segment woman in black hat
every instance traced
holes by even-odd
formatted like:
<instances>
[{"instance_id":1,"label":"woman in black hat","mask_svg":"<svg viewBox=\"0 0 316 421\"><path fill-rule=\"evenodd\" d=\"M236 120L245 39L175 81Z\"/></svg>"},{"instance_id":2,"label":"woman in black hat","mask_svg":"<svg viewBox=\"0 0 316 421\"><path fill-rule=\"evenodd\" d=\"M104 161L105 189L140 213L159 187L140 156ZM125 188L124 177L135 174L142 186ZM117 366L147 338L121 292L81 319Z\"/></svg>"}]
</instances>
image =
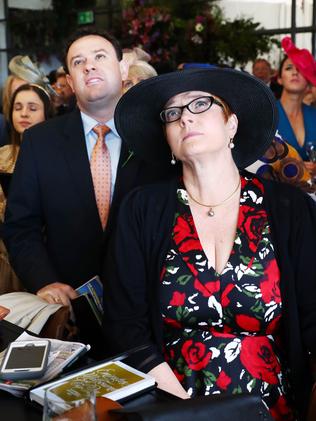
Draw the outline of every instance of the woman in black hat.
<instances>
[{"instance_id":1,"label":"woman in black hat","mask_svg":"<svg viewBox=\"0 0 316 421\"><path fill-rule=\"evenodd\" d=\"M219 393L252 393L260 395L276 420L293 420L297 409L301 415L306 409L307 399L313 381L307 369L309 355L316 354L316 272L315 205L307 195L291 186L266 181L242 170L264 154L275 133L278 119L274 96L262 82L242 72L214 68L179 72L163 75L140 83L123 96L116 109L115 120L117 130L135 153L148 160L160 163L182 161L182 175L166 183L138 188L129 195L120 209L118 229L105 272L104 323L108 349L114 354L138 346L144 346L134 363L139 369L153 374L160 387L183 398Z\"/></svg>"}]
</instances>

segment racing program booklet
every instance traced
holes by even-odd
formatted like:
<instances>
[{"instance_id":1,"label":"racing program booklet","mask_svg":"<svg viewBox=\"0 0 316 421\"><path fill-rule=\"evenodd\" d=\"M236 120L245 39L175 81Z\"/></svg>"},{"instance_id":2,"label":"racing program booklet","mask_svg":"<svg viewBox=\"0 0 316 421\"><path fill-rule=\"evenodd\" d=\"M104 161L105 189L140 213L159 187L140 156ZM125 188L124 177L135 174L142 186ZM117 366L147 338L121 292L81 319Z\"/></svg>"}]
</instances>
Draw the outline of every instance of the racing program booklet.
<instances>
[{"instance_id":1,"label":"racing program booklet","mask_svg":"<svg viewBox=\"0 0 316 421\"><path fill-rule=\"evenodd\" d=\"M96 397L103 396L113 400L121 400L128 397L145 390L152 389L155 385L155 379L151 376L141 372L120 361L109 361L76 372L63 377L63 378L32 389L29 394L30 400L34 401L41 405L44 403L45 390L49 388L56 396L56 400L60 400L61 403L67 403L67 401L74 399L75 395L77 400L84 396L87 389L96 390Z\"/></svg>"},{"instance_id":2,"label":"racing program booklet","mask_svg":"<svg viewBox=\"0 0 316 421\"><path fill-rule=\"evenodd\" d=\"M86 313L86 304L87 302L92 311L92 313L100 326L102 324L103 306L103 286L98 276L95 276L75 290L78 293L79 297L72 302L75 315L78 314Z\"/></svg>"}]
</instances>

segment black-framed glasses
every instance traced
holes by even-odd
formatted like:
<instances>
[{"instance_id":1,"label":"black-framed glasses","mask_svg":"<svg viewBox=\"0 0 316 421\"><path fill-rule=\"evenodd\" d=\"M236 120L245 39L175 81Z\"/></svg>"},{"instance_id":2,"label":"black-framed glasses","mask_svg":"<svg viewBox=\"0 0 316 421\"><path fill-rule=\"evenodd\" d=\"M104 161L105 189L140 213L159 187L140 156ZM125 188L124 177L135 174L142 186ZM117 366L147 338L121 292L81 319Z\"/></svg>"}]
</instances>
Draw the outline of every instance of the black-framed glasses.
<instances>
[{"instance_id":1,"label":"black-framed glasses","mask_svg":"<svg viewBox=\"0 0 316 421\"><path fill-rule=\"evenodd\" d=\"M180 119L184 109L188 110L194 114L199 114L204 112L208 110L214 104L218 105L222 107L224 105L211 96L203 96L194 99L187 104L183 106L173 107L168 107L161 111L160 116L162 122L166 124L169 123L174 122Z\"/></svg>"}]
</instances>

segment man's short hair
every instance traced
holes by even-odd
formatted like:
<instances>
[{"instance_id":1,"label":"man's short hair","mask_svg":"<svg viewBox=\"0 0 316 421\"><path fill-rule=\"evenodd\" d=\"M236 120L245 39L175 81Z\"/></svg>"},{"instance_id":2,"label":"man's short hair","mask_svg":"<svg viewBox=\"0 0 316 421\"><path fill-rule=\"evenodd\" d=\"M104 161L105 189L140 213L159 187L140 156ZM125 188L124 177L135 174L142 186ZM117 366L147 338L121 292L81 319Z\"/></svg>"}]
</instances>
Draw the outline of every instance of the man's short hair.
<instances>
[{"instance_id":1,"label":"man's short hair","mask_svg":"<svg viewBox=\"0 0 316 421\"><path fill-rule=\"evenodd\" d=\"M263 63L267 64L270 69L271 69L271 65L267 59L263 58L258 58L253 62L253 66L251 67L255 68L253 67L258 63Z\"/></svg>"},{"instance_id":2,"label":"man's short hair","mask_svg":"<svg viewBox=\"0 0 316 421\"><path fill-rule=\"evenodd\" d=\"M70 36L67 41L66 44L63 57L63 65L65 72L69 74L69 70L67 62L67 58L68 52L72 44L79 39L87 36L94 35L99 36L105 39L111 43L115 51L118 61L122 61L122 49L118 40L114 36L109 33L105 31L94 28L90 28L82 28L77 31Z\"/></svg>"}]
</instances>

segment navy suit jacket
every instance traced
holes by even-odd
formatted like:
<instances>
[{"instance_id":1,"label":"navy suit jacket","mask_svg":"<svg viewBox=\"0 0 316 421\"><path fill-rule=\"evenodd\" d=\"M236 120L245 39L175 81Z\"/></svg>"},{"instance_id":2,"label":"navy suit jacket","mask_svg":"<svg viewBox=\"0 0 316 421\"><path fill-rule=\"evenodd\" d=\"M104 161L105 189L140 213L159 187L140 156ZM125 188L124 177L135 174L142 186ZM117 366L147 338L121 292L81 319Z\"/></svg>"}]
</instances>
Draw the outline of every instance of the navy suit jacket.
<instances>
[{"instance_id":1,"label":"navy suit jacket","mask_svg":"<svg viewBox=\"0 0 316 421\"><path fill-rule=\"evenodd\" d=\"M33 127L25 132L19 156L11 183L2 235L9 253L11 263L17 275L28 291L35 292L46 284L57 282L64 282L76 287L100 272L101 262L109 236L115 225L118 208L124 195L135 187L160 178L159 169L148 165L133 155L129 160L129 152L123 140L118 168L114 194L106 230L102 230L97 208L82 122L79 110L53 119Z\"/></svg>"}]
</instances>

